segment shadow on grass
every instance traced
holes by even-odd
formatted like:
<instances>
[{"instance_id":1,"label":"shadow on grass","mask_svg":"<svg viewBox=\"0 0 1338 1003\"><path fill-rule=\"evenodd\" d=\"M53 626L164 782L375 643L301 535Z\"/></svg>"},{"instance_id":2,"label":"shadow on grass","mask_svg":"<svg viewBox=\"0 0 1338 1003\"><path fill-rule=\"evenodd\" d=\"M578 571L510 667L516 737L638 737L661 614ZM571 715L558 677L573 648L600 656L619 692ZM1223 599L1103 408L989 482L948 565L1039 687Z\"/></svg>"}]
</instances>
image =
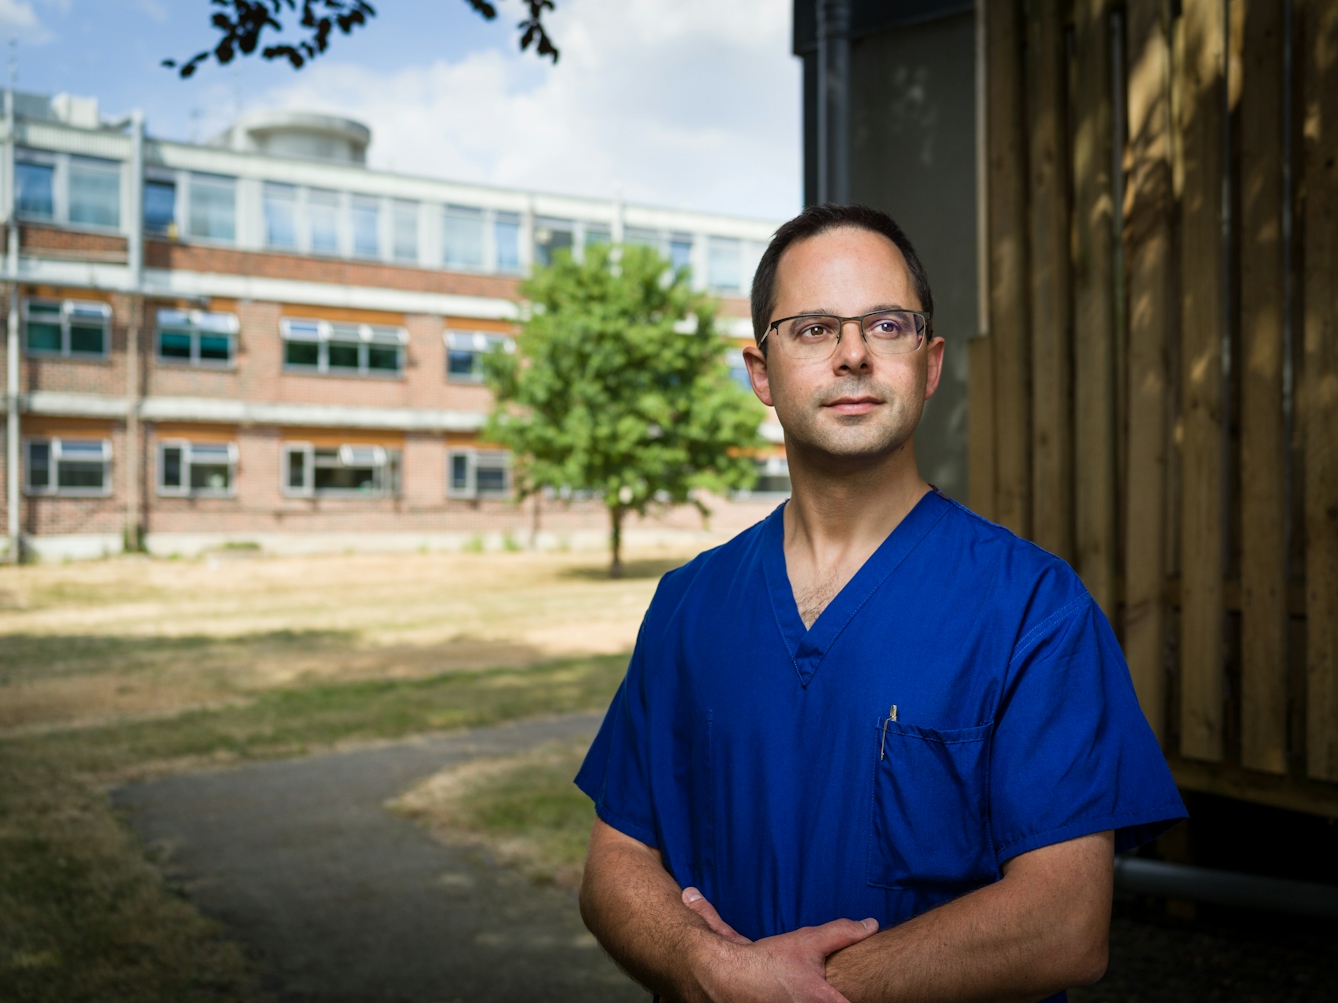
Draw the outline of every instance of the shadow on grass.
<instances>
[{"instance_id":1,"label":"shadow on grass","mask_svg":"<svg viewBox=\"0 0 1338 1003\"><path fill-rule=\"evenodd\" d=\"M130 634L54 634L8 633L0 637L0 686L85 675L164 667L187 659L212 663L291 655L309 656L323 652L347 651L355 640L355 632L339 630L277 630L230 636L225 635L145 636Z\"/></svg>"},{"instance_id":2,"label":"shadow on grass","mask_svg":"<svg viewBox=\"0 0 1338 1003\"><path fill-rule=\"evenodd\" d=\"M626 561L622 580L649 579L658 579L668 572L685 564L689 558L678 557ZM567 568L560 571L560 577L567 579L576 579L590 581L610 581L608 564L603 565Z\"/></svg>"}]
</instances>

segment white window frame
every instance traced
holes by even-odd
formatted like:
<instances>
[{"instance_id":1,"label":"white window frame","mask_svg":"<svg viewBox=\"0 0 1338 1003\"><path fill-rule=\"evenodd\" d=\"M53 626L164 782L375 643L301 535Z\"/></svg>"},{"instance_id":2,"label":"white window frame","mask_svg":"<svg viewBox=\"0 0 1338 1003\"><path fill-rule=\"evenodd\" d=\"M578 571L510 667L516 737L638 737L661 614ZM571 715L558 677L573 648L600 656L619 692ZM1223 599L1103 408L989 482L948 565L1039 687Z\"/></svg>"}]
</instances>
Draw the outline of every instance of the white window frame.
<instances>
[{"instance_id":1,"label":"white window frame","mask_svg":"<svg viewBox=\"0 0 1338 1003\"><path fill-rule=\"evenodd\" d=\"M385 498L398 497L401 492L402 466L402 450L379 445L343 444L334 448L342 465L351 467L370 466L376 470L377 484L372 491L336 489L319 489L315 488L316 452L331 450L328 446L316 447L312 442L292 442L282 443L280 475L281 479L281 493L286 497L311 498ZM291 457L294 453L303 457L303 485L296 488L290 484ZM359 463L357 453L362 450L373 451L372 463Z\"/></svg>"},{"instance_id":2,"label":"white window frame","mask_svg":"<svg viewBox=\"0 0 1338 1003\"><path fill-rule=\"evenodd\" d=\"M514 353L516 349L515 341L512 337L498 332L454 330L449 329L443 332L443 341L445 348L445 375L448 383L473 384L480 384L485 380L481 369L477 368L469 375L453 374L450 369L450 356L453 351L457 352L468 351L476 356L476 362L496 345L501 345L507 353Z\"/></svg>"},{"instance_id":3,"label":"white window frame","mask_svg":"<svg viewBox=\"0 0 1338 1003\"><path fill-rule=\"evenodd\" d=\"M445 478L446 497L456 499L506 499L512 496L511 465L511 454L504 450L482 450L475 447L452 447L447 449ZM481 460L485 461L482 465L495 469L502 468L505 472L505 488L500 491L490 490L480 491L477 484L477 475ZM454 467L456 457L464 457L466 464L466 484L462 489L454 484Z\"/></svg>"},{"instance_id":4,"label":"white window frame","mask_svg":"<svg viewBox=\"0 0 1338 1003\"><path fill-rule=\"evenodd\" d=\"M345 324L310 318L286 317L281 319L280 332L284 347L282 369L285 373L363 378L404 379L407 360L408 331L404 328L391 325ZM349 328L356 328L359 351L359 365L357 369L329 366L329 346L332 341L346 343L355 339L343 336ZM290 341L318 344L318 361L314 367L287 362L287 345ZM371 346L395 347L397 351L397 369L393 371L370 368L369 363L369 350Z\"/></svg>"},{"instance_id":5,"label":"white window frame","mask_svg":"<svg viewBox=\"0 0 1338 1003\"><path fill-rule=\"evenodd\" d=\"M239 453L235 441L224 444L214 443L193 443L189 440L177 438L158 439L157 460L158 464L156 482L158 495L165 497L221 497L228 498L236 496L236 482ZM222 490L206 488L194 489L190 487L190 469L193 462L193 449L197 447L214 447L225 445L228 459L228 487ZM166 464L165 452L170 449L181 449L181 485L170 486L165 483Z\"/></svg>"},{"instance_id":6,"label":"white window frame","mask_svg":"<svg viewBox=\"0 0 1338 1003\"><path fill-rule=\"evenodd\" d=\"M243 201L240 196L240 185L237 176L217 174L205 171L185 171L179 184L178 203L182 210L182 221L178 220L178 229L186 241L212 246L234 247L238 245L243 226ZM218 188L231 187L233 199L233 233L231 238L196 234L193 227L193 200L197 180L206 186L212 185Z\"/></svg>"},{"instance_id":7,"label":"white window frame","mask_svg":"<svg viewBox=\"0 0 1338 1003\"><path fill-rule=\"evenodd\" d=\"M43 358L58 358L76 360L107 360L110 356L110 346L112 331L112 307L104 302L67 299L58 300L36 297L23 299L23 346L25 355ZM61 349L57 351L29 348L27 330L31 305L35 303L50 305L59 304L61 322ZM98 314L102 317L103 333L103 349L101 353L72 352L70 347L71 339L71 317L80 310L89 311L82 316L89 322L80 326L92 326L92 314Z\"/></svg>"},{"instance_id":8,"label":"white window frame","mask_svg":"<svg viewBox=\"0 0 1338 1003\"><path fill-rule=\"evenodd\" d=\"M236 367L237 338L240 328L238 317L231 313L162 308L155 311L154 358L157 363L166 366L217 369L232 369ZM162 355L161 336L164 326L177 330L188 330L191 337L191 355L189 359L179 359ZM200 339L201 335L226 335L228 339L228 359L224 361L200 358ZM218 326L210 327L211 322Z\"/></svg>"},{"instance_id":9,"label":"white window frame","mask_svg":"<svg viewBox=\"0 0 1338 1003\"><path fill-rule=\"evenodd\" d=\"M20 219L88 232L122 234L127 232L127 226L135 221L127 220L126 199L127 173L124 161L114 158L91 156L20 147L15 152L15 162L52 167L52 216L48 217L17 212ZM118 176L117 223L110 225L82 222L76 223L69 221L71 159L86 162L110 173L114 169Z\"/></svg>"},{"instance_id":10,"label":"white window frame","mask_svg":"<svg viewBox=\"0 0 1338 1003\"><path fill-rule=\"evenodd\" d=\"M87 438L51 436L26 437L23 442L24 476L24 494L31 496L81 497L109 497L112 493L111 461L112 457L112 445L109 439L98 437ZM103 484L101 488L59 488L59 465L61 458L63 441L78 442L95 442L101 445L103 469ZM31 446L40 443L46 443L50 451L49 484L44 487L34 487L31 482Z\"/></svg>"}]
</instances>

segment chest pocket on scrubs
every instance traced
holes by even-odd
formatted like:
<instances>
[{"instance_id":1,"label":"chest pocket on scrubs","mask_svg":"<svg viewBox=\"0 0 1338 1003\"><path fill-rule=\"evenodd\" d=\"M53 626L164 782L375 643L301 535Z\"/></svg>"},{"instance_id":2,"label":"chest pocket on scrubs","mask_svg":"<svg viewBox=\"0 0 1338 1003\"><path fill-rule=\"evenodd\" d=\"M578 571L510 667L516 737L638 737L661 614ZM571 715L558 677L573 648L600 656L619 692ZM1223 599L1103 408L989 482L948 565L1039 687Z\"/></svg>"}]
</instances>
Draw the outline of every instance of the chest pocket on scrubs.
<instances>
[{"instance_id":1,"label":"chest pocket on scrubs","mask_svg":"<svg viewBox=\"0 0 1338 1003\"><path fill-rule=\"evenodd\" d=\"M992 724L943 732L888 720L875 728L872 743L875 772L872 806L872 830L867 862L867 880L870 885L893 888L956 885L978 886L994 881L998 874L988 827L988 755Z\"/></svg>"}]
</instances>

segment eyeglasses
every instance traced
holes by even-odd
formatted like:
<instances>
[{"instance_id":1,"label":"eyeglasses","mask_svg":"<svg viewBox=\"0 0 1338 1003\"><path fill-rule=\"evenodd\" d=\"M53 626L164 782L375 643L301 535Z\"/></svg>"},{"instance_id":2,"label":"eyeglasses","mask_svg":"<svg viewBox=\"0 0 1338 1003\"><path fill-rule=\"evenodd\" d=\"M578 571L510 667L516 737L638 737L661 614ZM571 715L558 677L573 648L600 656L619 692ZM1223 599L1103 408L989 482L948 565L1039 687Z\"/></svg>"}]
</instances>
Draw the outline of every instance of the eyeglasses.
<instances>
[{"instance_id":1,"label":"eyeglasses","mask_svg":"<svg viewBox=\"0 0 1338 1003\"><path fill-rule=\"evenodd\" d=\"M798 315L773 321L759 343L759 348L773 332L780 351L787 357L806 360L827 359L834 353L847 323L857 322L865 343L873 354L896 355L914 353L924 344L932 329L931 318L926 313L912 310L892 310L851 317L815 314Z\"/></svg>"}]
</instances>

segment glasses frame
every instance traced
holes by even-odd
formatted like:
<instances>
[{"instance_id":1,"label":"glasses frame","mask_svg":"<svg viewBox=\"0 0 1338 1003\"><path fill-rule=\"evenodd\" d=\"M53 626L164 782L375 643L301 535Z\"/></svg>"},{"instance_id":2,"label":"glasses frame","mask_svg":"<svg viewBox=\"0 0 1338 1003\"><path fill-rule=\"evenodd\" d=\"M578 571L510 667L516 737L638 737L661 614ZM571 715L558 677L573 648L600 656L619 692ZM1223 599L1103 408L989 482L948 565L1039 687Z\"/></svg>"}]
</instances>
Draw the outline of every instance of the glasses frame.
<instances>
[{"instance_id":1,"label":"glasses frame","mask_svg":"<svg viewBox=\"0 0 1338 1003\"><path fill-rule=\"evenodd\" d=\"M837 335L830 353L824 357L814 356L805 361L824 361L832 356L838 347L843 336L845 325L852 322L858 322L860 334L867 347L869 343L864 328L864 322L869 318L894 313L904 313L920 318L923 323L922 343L910 352L896 353L881 353L870 351L878 355L909 355L918 351L933 338L933 330L932 317L924 311L901 308L874 310L867 314L848 317L841 317L833 314L815 313L806 313L784 317L771 322L763 336L757 343L760 349L771 333L775 332L782 323L807 317L820 317L836 319L839 323Z\"/></svg>"}]
</instances>

